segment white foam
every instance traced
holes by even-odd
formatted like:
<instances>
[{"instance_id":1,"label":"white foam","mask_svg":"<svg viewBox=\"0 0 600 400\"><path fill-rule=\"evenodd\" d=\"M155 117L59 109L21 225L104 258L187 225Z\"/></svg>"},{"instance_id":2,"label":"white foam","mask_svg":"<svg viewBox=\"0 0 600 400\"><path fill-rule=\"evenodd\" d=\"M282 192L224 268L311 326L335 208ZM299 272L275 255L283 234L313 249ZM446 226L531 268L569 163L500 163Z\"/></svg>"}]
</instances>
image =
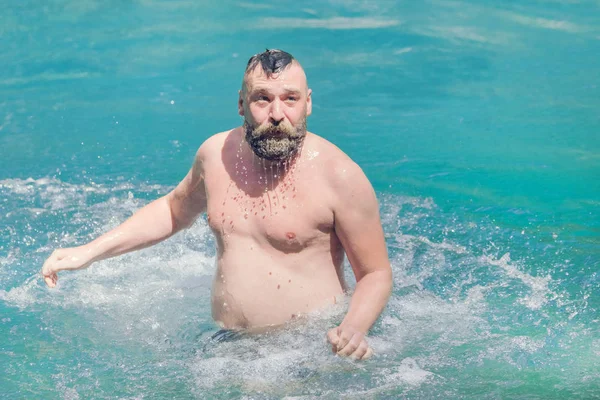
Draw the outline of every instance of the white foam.
<instances>
[{"instance_id":1,"label":"white foam","mask_svg":"<svg viewBox=\"0 0 600 400\"><path fill-rule=\"evenodd\" d=\"M396 397L400 397L399 390L403 388L406 393L406 389L415 389L435 377L436 375L429 371L422 369L419 365L417 361L412 358L408 357L401 360L398 365L391 368L383 368L375 378L375 387L365 390L356 390L346 394L344 398L356 399L373 398L379 398L386 395L391 390L396 393Z\"/></svg>"},{"instance_id":2,"label":"white foam","mask_svg":"<svg viewBox=\"0 0 600 400\"><path fill-rule=\"evenodd\" d=\"M399 235L398 238L400 240L411 243L421 243L427 245L428 248L438 250L444 251L448 251L457 254L467 254L467 249L463 246L449 242L444 241L439 243L432 242L427 238L423 236Z\"/></svg>"},{"instance_id":3,"label":"white foam","mask_svg":"<svg viewBox=\"0 0 600 400\"><path fill-rule=\"evenodd\" d=\"M223 343L205 353L200 351L205 342L193 339L213 324L210 315L210 289L215 260L214 241L207 223L201 219L190 229L154 247L101 262L85 270L60 274L58 289L48 290L37 274L11 290L0 290L0 299L9 305L41 313L44 321L50 323L57 315L84 321L88 326L74 324L77 334L92 338L100 345L117 342L136 347L142 345L154 351L177 352L193 348L197 356L180 355L192 375L198 395L228 387L240 388L248 394L284 398L344 395L349 398L377 396L396 386L408 392L443 379L435 370L457 363L452 351L459 345L476 346L484 340L486 348L469 355L466 362L475 363L487 358L506 360L512 364L520 354L535 354L543 348L543 341L522 336L511 337L491 328L488 313L495 305L486 299L495 290L514 280L524 283L531 290L519 300L533 311L543 307L549 293L549 278L534 277L521 271L507 254L498 260L477 254L481 249L464 246L446 237L448 223L460 230L431 199L388 195L381 195L381 214L389 245L395 253L392 263L395 290L404 293L394 295L369 341L376 354L371 362L356 363L333 356L325 339L326 331L340 321L346 309L348 298L317 316L315 323L262 337L244 338L231 343ZM114 186L89 183L76 185L54 179L0 180L0 190L21 202L32 197L40 201L44 210L78 210L75 217L64 222L52 242L35 250L50 252L52 244L78 244L117 225L148 201L138 199L140 192L166 193L169 187L123 183ZM469 273L460 275L458 281L431 290L431 282L457 259ZM489 268L501 274L499 281L488 283L478 281L477 268ZM2 273L16 263L17 254L9 253L0 263ZM307 382L316 382L315 376L327 378L307 386ZM82 226L92 233L80 234ZM73 233L63 237L60 231ZM347 264L345 274L352 274ZM409 235L402 231L414 229Z\"/></svg>"},{"instance_id":4,"label":"white foam","mask_svg":"<svg viewBox=\"0 0 600 400\"><path fill-rule=\"evenodd\" d=\"M498 260L488 256L482 256L481 261L501 268L506 273L509 278L517 279L531 288L531 294L520 299L519 301L527 307L533 310L540 309L548 300L548 295L553 294L548 287L548 283L552 280L549 276L543 277L534 277L521 271L512 265L510 263L510 253L506 253Z\"/></svg>"},{"instance_id":5,"label":"white foam","mask_svg":"<svg viewBox=\"0 0 600 400\"><path fill-rule=\"evenodd\" d=\"M517 348L528 353L534 353L538 351L544 347L545 343L543 339L538 340L534 340L533 338L525 336L518 336L510 339L513 345Z\"/></svg>"},{"instance_id":6,"label":"white foam","mask_svg":"<svg viewBox=\"0 0 600 400\"><path fill-rule=\"evenodd\" d=\"M67 380L63 374L56 374L52 377L57 381L56 386L57 392L61 393L63 400L76 400L80 399L79 393L73 387L69 387Z\"/></svg>"},{"instance_id":7,"label":"white foam","mask_svg":"<svg viewBox=\"0 0 600 400\"><path fill-rule=\"evenodd\" d=\"M115 184L98 184L93 182L87 183L72 184L67 182L64 182L56 178L43 178L35 179L30 177L26 179L11 178L0 180L0 189L6 189L15 194L36 194L43 197L59 193L65 190L72 194L83 192L98 193L103 194L120 192L129 189L136 189L137 192L150 192L159 190L164 191L170 188L161 185L142 183L138 185L134 185L128 182L124 182Z\"/></svg>"},{"instance_id":8,"label":"white foam","mask_svg":"<svg viewBox=\"0 0 600 400\"><path fill-rule=\"evenodd\" d=\"M230 343L221 343L210 349L208 354L199 355L190 367L195 377L199 392L207 391L223 385L234 385L241 388L246 393L263 393L280 398L292 394L307 377L315 374L332 372L339 367L340 359L331 355L329 348L325 341L326 325L321 327L304 330L289 330L262 337L243 338ZM360 368L357 366L350 369Z\"/></svg>"},{"instance_id":9,"label":"white foam","mask_svg":"<svg viewBox=\"0 0 600 400\"><path fill-rule=\"evenodd\" d=\"M410 358L406 358L401 361L399 366L392 371L385 379L388 385L407 384L413 386L418 386L434 375L433 373L422 369L414 359Z\"/></svg>"},{"instance_id":10,"label":"white foam","mask_svg":"<svg viewBox=\"0 0 600 400\"><path fill-rule=\"evenodd\" d=\"M7 305L33 311L50 308L62 315L81 314L93 324L101 322L113 338L133 335L148 343L159 343L162 337L176 336L186 320L186 313L177 312L185 309L189 316L192 301L203 305L199 313L210 317L209 297L211 273L214 268L214 251L211 247L210 229L202 218L192 228L154 247L96 263L86 270L59 273L58 288L48 289L38 273L42 260L33 275L23 283L10 289L0 290L0 297ZM97 184L69 184L56 179L30 179L10 179L0 181L0 192L11 194L15 201L28 201L33 198L44 205L44 210L78 210L72 217L67 219L57 233L48 232L48 237L55 240L41 246L31 253L50 253L54 248L79 245L118 225L148 201L136 199L132 192L166 193L170 188L157 185L134 186L129 183L121 183L114 186ZM2 262L2 270L14 264L16 258L10 253ZM82 226L93 231L85 238L80 234ZM2 273L2 281L9 279L10 275ZM89 195L99 196L90 202ZM42 218L38 223L45 224Z\"/></svg>"}]
</instances>

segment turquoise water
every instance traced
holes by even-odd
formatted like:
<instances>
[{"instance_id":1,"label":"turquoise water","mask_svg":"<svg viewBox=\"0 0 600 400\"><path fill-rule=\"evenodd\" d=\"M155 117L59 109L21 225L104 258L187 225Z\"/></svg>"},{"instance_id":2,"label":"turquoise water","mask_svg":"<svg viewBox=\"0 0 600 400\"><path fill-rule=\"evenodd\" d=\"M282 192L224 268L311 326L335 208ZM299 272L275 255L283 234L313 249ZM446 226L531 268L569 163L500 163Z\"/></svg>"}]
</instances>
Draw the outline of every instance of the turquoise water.
<instances>
[{"instance_id":1,"label":"turquoise water","mask_svg":"<svg viewBox=\"0 0 600 400\"><path fill-rule=\"evenodd\" d=\"M351 398L584 399L600 397L600 274L600 4L594 0L484 1L371 1L240 2L55 0L48 2L3 2L0 17L0 398L190 398ZM200 351L215 328L208 309L215 246L205 220L159 246L99 263L89 270L62 275L58 290L47 290L37 272L54 247L80 245L124 220L138 208L170 190L186 173L197 147L211 134L240 124L236 111L237 93L247 58L267 47L285 49L302 61L314 92L309 128L338 145L362 166L377 191L395 278L393 297L370 335L377 357L359 364L330 356L324 332L342 317L343 305L309 324L262 337L247 338Z\"/></svg>"}]
</instances>

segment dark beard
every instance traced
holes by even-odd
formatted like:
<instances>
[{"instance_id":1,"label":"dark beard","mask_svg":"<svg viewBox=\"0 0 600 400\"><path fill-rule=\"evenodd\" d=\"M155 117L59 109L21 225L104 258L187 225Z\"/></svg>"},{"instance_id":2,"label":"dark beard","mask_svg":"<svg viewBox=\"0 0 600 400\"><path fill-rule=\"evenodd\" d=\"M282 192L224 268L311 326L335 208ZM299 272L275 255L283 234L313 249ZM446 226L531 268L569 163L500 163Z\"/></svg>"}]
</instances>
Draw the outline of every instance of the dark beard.
<instances>
[{"instance_id":1,"label":"dark beard","mask_svg":"<svg viewBox=\"0 0 600 400\"><path fill-rule=\"evenodd\" d=\"M306 135L306 118L304 118L297 126L293 127L282 123L277 126L271 124L264 126L252 127L245 119L244 126L246 140L256 155L261 158L270 161L281 161L290 159L295 154L296 154L301 146Z\"/></svg>"}]
</instances>

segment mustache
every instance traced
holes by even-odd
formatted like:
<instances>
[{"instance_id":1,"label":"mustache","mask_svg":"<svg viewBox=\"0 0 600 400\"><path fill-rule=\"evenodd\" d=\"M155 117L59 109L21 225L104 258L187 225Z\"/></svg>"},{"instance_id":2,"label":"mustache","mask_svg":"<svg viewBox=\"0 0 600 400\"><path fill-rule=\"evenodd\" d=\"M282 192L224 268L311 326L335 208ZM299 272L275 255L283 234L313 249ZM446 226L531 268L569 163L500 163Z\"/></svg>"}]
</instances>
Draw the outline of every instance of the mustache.
<instances>
[{"instance_id":1,"label":"mustache","mask_svg":"<svg viewBox=\"0 0 600 400\"><path fill-rule=\"evenodd\" d=\"M287 159L297 152L301 145L306 134L306 118L295 125L288 124L283 122L277 125L271 123L267 123L257 126L253 126L245 119L243 128L244 128L247 142L257 156L264 159L272 161L283 160Z\"/></svg>"},{"instance_id":2,"label":"mustache","mask_svg":"<svg viewBox=\"0 0 600 400\"><path fill-rule=\"evenodd\" d=\"M282 137L294 138L298 138L302 136L302 131L297 129L290 125L283 123L276 125L269 123L270 124L257 126L252 128L250 133L252 137L258 139L258 138L271 137L277 138Z\"/></svg>"}]
</instances>

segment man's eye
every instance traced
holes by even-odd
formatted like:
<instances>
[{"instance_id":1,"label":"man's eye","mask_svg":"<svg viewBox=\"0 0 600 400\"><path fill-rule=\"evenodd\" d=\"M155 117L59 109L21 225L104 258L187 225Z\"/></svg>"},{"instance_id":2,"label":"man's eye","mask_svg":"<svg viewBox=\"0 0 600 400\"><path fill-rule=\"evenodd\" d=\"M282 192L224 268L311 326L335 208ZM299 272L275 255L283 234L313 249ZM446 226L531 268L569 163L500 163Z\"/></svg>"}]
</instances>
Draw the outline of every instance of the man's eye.
<instances>
[{"instance_id":1,"label":"man's eye","mask_svg":"<svg viewBox=\"0 0 600 400\"><path fill-rule=\"evenodd\" d=\"M266 96L259 96L258 99L258 101L267 101L270 99Z\"/></svg>"},{"instance_id":2,"label":"man's eye","mask_svg":"<svg viewBox=\"0 0 600 400\"><path fill-rule=\"evenodd\" d=\"M293 96L289 96L287 99L287 101L289 101L294 102L298 100L297 97Z\"/></svg>"}]
</instances>

